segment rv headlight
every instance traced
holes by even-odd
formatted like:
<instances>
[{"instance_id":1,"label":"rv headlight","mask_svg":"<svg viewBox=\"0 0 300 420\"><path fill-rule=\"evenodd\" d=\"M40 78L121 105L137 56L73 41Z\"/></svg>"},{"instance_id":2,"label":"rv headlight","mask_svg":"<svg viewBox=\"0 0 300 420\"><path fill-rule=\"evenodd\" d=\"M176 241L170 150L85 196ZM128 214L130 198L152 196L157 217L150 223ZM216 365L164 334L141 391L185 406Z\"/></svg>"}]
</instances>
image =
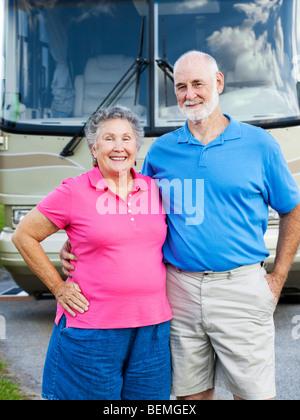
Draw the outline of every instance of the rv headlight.
<instances>
[{"instance_id":1,"label":"rv headlight","mask_svg":"<svg viewBox=\"0 0 300 420\"><path fill-rule=\"evenodd\" d=\"M31 210L32 209L25 208L27 209L21 208L23 209L13 209L13 224L15 228L21 221Z\"/></svg>"},{"instance_id":2,"label":"rv headlight","mask_svg":"<svg viewBox=\"0 0 300 420\"><path fill-rule=\"evenodd\" d=\"M280 219L279 215L275 210L270 207L269 208L269 221L278 221Z\"/></svg>"}]
</instances>

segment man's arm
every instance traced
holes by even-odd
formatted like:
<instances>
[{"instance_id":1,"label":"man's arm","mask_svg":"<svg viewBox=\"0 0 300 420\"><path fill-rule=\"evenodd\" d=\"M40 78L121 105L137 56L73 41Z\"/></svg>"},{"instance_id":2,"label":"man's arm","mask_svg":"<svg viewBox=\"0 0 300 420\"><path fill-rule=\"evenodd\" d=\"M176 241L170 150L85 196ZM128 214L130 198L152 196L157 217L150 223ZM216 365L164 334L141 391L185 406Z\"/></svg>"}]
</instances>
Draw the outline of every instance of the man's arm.
<instances>
[{"instance_id":1,"label":"man's arm","mask_svg":"<svg viewBox=\"0 0 300 420\"><path fill-rule=\"evenodd\" d=\"M276 304L278 303L282 290L287 278L288 273L300 243L300 204L295 209L288 213L280 216L279 234L277 247L276 256L272 273L268 274L266 277L271 290L274 295Z\"/></svg>"}]
</instances>

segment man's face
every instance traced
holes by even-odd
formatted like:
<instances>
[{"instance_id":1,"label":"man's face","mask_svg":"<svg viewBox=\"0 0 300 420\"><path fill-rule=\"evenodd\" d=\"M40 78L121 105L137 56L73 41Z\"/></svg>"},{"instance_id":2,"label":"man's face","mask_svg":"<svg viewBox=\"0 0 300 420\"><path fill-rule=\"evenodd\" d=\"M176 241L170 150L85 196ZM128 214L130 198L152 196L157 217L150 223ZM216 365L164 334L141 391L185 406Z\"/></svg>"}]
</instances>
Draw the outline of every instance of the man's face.
<instances>
[{"instance_id":1,"label":"man's face","mask_svg":"<svg viewBox=\"0 0 300 420\"><path fill-rule=\"evenodd\" d=\"M223 76L220 72L213 74L206 60L200 59L188 59L179 64L175 74L175 89L179 107L187 119L196 122L204 120L211 115L219 104L219 95L223 89Z\"/></svg>"}]
</instances>

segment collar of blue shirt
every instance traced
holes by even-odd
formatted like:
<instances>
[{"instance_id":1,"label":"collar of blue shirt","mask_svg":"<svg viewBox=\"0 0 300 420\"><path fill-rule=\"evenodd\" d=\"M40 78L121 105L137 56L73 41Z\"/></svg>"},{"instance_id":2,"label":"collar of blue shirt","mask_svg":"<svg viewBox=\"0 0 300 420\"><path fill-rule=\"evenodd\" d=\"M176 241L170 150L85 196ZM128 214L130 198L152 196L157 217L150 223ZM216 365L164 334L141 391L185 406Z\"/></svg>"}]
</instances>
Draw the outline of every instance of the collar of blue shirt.
<instances>
[{"instance_id":1,"label":"collar of blue shirt","mask_svg":"<svg viewBox=\"0 0 300 420\"><path fill-rule=\"evenodd\" d=\"M212 145L216 143L224 143L224 141L236 140L241 139L241 127L240 122L234 119L230 115L224 114L228 119L229 117L230 122L228 126L224 132L209 144ZM186 143L203 146L203 144L196 139L191 133L188 127L188 122L186 122L184 126L178 131L179 134L178 139L178 143Z\"/></svg>"}]
</instances>

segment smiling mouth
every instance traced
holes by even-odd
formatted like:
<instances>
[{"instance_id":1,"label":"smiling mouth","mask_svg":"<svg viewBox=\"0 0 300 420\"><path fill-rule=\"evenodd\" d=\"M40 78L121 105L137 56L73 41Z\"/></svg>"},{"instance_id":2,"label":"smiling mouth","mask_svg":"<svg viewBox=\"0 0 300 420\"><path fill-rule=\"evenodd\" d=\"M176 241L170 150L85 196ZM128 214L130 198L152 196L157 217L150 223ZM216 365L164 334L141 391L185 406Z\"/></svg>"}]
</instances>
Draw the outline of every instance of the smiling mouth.
<instances>
[{"instance_id":1,"label":"smiling mouth","mask_svg":"<svg viewBox=\"0 0 300 420\"><path fill-rule=\"evenodd\" d=\"M191 108L195 107L199 105L201 105L204 103L202 102L199 102L195 103L186 103L183 105L187 108Z\"/></svg>"},{"instance_id":2,"label":"smiling mouth","mask_svg":"<svg viewBox=\"0 0 300 420\"><path fill-rule=\"evenodd\" d=\"M126 157L110 157L111 160L116 161L124 161L128 158Z\"/></svg>"}]
</instances>

